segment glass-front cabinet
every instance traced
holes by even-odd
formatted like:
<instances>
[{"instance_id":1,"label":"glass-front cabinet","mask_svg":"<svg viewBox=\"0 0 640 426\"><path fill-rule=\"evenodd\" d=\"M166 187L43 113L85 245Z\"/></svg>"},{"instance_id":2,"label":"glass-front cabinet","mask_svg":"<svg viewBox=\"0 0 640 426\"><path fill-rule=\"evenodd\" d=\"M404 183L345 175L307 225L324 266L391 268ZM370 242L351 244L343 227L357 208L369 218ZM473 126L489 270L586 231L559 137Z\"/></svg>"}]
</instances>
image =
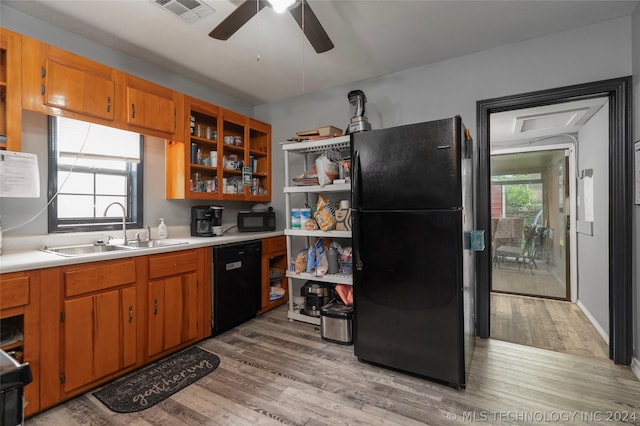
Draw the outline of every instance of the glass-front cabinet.
<instances>
[{"instance_id":1,"label":"glass-front cabinet","mask_svg":"<svg viewBox=\"0 0 640 426\"><path fill-rule=\"evenodd\" d=\"M170 199L198 199L252 201L270 201L271 177L271 129L269 125L235 112L189 97L185 96L186 131L185 142L167 141L166 169L167 173L166 196Z\"/></svg>"}]
</instances>

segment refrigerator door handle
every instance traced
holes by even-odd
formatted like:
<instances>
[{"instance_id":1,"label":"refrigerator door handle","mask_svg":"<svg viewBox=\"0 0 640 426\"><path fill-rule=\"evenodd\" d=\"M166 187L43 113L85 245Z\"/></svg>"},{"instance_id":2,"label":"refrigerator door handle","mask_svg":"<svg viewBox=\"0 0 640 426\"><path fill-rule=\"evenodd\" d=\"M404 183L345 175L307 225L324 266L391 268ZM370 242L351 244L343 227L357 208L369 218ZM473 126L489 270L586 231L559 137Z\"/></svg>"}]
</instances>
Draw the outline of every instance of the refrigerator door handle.
<instances>
[{"instance_id":1,"label":"refrigerator door handle","mask_svg":"<svg viewBox=\"0 0 640 426\"><path fill-rule=\"evenodd\" d=\"M354 151L352 160L353 164L352 190L352 204L354 211L360 208L360 160L358 151Z\"/></svg>"},{"instance_id":2,"label":"refrigerator door handle","mask_svg":"<svg viewBox=\"0 0 640 426\"><path fill-rule=\"evenodd\" d=\"M361 246L359 227L360 201L360 161L359 152L354 150L352 161L353 166L352 189L352 207L353 205L352 218L353 222L352 231L353 244L355 249L353 253L355 262L355 269L359 271L363 270L363 264L360 252Z\"/></svg>"},{"instance_id":3,"label":"refrigerator door handle","mask_svg":"<svg viewBox=\"0 0 640 426\"><path fill-rule=\"evenodd\" d=\"M361 251L362 245L360 239L360 234L359 230L360 224L360 211L355 209L352 213L352 218L353 222L352 231L353 245L354 247L353 254L355 266L355 270L359 271L363 271L363 264L361 255Z\"/></svg>"}]
</instances>

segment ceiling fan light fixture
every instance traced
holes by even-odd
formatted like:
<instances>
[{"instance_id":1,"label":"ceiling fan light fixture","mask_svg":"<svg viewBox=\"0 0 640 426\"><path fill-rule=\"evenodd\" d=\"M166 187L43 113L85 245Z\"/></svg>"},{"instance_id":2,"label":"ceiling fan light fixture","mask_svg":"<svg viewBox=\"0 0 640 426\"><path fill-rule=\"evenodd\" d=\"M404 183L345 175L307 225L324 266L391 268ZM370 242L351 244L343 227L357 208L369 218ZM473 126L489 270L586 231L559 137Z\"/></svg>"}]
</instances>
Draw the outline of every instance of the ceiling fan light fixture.
<instances>
[{"instance_id":1,"label":"ceiling fan light fixture","mask_svg":"<svg viewBox=\"0 0 640 426\"><path fill-rule=\"evenodd\" d=\"M295 4L296 0L267 0L267 1L277 13L282 13L286 11L288 9Z\"/></svg>"}]
</instances>

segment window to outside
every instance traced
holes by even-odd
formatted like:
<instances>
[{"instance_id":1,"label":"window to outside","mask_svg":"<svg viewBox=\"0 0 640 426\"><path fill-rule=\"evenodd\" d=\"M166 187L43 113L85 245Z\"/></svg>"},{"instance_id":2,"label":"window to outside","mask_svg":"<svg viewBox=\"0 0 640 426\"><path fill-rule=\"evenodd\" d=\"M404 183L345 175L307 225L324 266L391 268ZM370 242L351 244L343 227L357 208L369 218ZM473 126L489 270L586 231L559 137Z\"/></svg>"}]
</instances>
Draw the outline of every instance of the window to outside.
<instances>
[{"instance_id":1,"label":"window to outside","mask_svg":"<svg viewBox=\"0 0 640 426\"><path fill-rule=\"evenodd\" d=\"M530 225L540 219L539 215L543 208L543 186L541 173L531 173L527 174L520 174L496 175L492 176L492 195L495 194L496 202L492 201L492 217L520 217L525 219L525 225Z\"/></svg>"},{"instance_id":2,"label":"window to outside","mask_svg":"<svg viewBox=\"0 0 640 426\"><path fill-rule=\"evenodd\" d=\"M115 201L125 206L128 226L142 228L142 181L143 136L135 133L62 117L49 117L49 200L54 199L49 205L49 232L67 232L113 230L122 228L122 209L118 206L111 206L105 214L105 208Z\"/></svg>"}]
</instances>

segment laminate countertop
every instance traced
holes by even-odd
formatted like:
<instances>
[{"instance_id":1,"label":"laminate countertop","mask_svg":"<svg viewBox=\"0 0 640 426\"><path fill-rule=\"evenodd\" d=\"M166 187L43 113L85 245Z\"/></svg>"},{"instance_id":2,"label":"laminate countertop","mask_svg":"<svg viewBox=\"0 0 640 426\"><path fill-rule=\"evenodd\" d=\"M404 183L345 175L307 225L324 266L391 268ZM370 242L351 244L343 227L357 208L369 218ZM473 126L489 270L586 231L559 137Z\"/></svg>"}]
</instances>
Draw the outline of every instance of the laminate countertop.
<instances>
[{"instance_id":1,"label":"laminate countertop","mask_svg":"<svg viewBox=\"0 0 640 426\"><path fill-rule=\"evenodd\" d=\"M184 237L176 236L167 239L167 241L179 241L183 244L149 248L139 248L123 250L117 250L92 254L75 255L71 256L42 251L45 245L52 246L60 246L86 244L92 244L96 239L86 236L82 242L76 237L73 241L69 240L60 244L41 244L36 248L31 248L11 250L3 250L0 260L0 273L6 273L94 262L98 261L178 251L196 248L230 244L238 242L256 240L283 235L283 230L268 232L227 232L223 236L209 237L194 237L188 236Z\"/></svg>"}]
</instances>

